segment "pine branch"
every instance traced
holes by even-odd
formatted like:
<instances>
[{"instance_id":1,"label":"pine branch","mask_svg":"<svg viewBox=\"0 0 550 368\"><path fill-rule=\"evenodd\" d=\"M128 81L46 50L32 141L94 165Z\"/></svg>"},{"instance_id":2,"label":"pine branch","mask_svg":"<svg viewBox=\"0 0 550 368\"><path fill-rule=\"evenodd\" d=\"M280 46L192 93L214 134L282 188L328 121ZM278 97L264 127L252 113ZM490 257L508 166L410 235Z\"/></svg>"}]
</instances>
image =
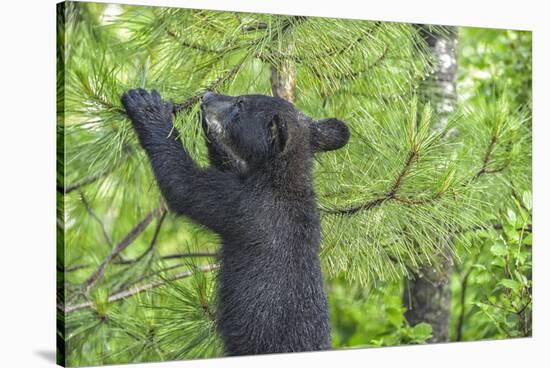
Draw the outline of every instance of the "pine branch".
<instances>
[{"instance_id":1,"label":"pine branch","mask_svg":"<svg viewBox=\"0 0 550 368\"><path fill-rule=\"evenodd\" d=\"M444 192L440 192L429 198L417 199L411 199L403 198L396 196L395 196L391 199L393 199L398 202L408 205L423 205L430 204L436 201L440 198L443 193Z\"/></svg>"},{"instance_id":2,"label":"pine branch","mask_svg":"<svg viewBox=\"0 0 550 368\"><path fill-rule=\"evenodd\" d=\"M225 83L236 75L242 67L248 58L248 54L236 65L232 68L224 75L215 80L215 81L205 88L203 92L200 92L190 97L181 103L174 106L174 114L188 109L196 103L199 102L206 91L215 91ZM281 27L281 33L284 34L288 32L296 25L306 20L306 17L294 17L297 21L292 21L286 18ZM250 44L252 46L261 44L267 36L259 38ZM277 41L280 32L275 32L271 37L271 42Z\"/></svg>"},{"instance_id":3,"label":"pine branch","mask_svg":"<svg viewBox=\"0 0 550 368\"><path fill-rule=\"evenodd\" d=\"M121 260L114 262L120 264L130 264L137 263L150 253L153 252L157 244L157 240L163 223L167 213L167 211L163 206L160 210L159 218L151 241L149 246L147 250L142 253L141 255L134 259L128 260Z\"/></svg>"},{"instance_id":4,"label":"pine branch","mask_svg":"<svg viewBox=\"0 0 550 368\"><path fill-rule=\"evenodd\" d=\"M200 102L203 96L206 91L215 91L219 88L230 79L234 77L242 67L247 58L245 57L236 65L232 68L224 75L220 77L204 89L204 91L198 93L186 99L186 100L179 104L174 105L174 113L176 114L192 107L196 103Z\"/></svg>"},{"instance_id":5,"label":"pine branch","mask_svg":"<svg viewBox=\"0 0 550 368\"><path fill-rule=\"evenodd\" d=\"M339 48L316 55L316 59L328 58L340 55L351 49L361 43L367 41L370 36L381 26L382 22L374 21L372 23L372 27L367 30L361 35L356 38L352 41Z\"/></svg>"},{"instance_id":6,"label":"pine branch","mask_svg":"<svg viewBox=\"0 0 550 368\"><path fill-rule=\"evenodd\" d=\"M195 94L179 104L174 105L174 112L175 114L188 109L194 105L194 104L199 102L206 91L215 91L219 88L225 83L236 75L240 70L248 58L248 54L237 64L232 68L225 74L217 79L208 86L201 92ZM253 42L252 42L250 46L255 46L261 44L265 40L265 36L259 38ZM273 40L276 40L277 36L273 36Z\"/></svg>"},{"instance_id":7,"label":"pine branch","mask_svg":"<svg viewBox=\"0 0 550 368\"><path fill-rule=\"evenodd\" d=\"M98 267L92 274L84 283L85 288L89 289L99 281L102 277L108 264L134 241L145 229L155 216L159 214L161 210L161 206L146 215L144 219L137 224L124 238L121 242L117 244L115 248L109 253Z\"/></svg>"},{"instance_id":8,"label":"pine branch","mask_svg":"<svg viewBox=\"0 0 550 368\"><path fill-rule=\"evenodd\" d=\"M390 47L386 44L384 49L380 56L362 69L360 70L354 71L336 76L337 79L344 81L351 81L356 79L360 76L371 71L375 67L381 63L386 57Z\"/></svg>"},{"instance_id":9,"label":"pine branch","mask_svg":"<svg viewBox=\"0 0 550 368\"><path fill-rule=\"evenodd\" d=\"M82 187L93 183L105 176L107 176L114 169L110 169L85 178L79 181L69 185L64 188L59 186L57 187L57 191L62 193L67 194Z\"/></svg>"},{"instance_id":10,"label":"pine branch","mask_svg":"<svg viewBox=\"0 0 550 368\"><path fill-rule=\"evenodd\" d=\"M110 167L101 171L98 173L87 177L72 184L70 184L64 187L57 186L57 191L61 193L66 194L70 193L83 187L94 183L99 180L107 176L117 169L121 165L127 160L129 156L128 152L125 151L122 158L117 162Z\"/></svg>"},{"instance_id":11,"label":"pine branch","mask_svg":"<svg viewBox=\"0 0 550 368\"><path fill-rule=\"evenodd\" d=\"M510 139L507 143L507 145L505 151L506 155L507 155L504 163L499 167L492 169L485 169L485 173L490 174L495 173L499 173L503 171L510 165L511 159L511 153L513 145L512 139Z\"/></svg>"},{"instance_id":12,"label":"pine branch","mask_svg":"<svg viewBox=\"0 0 550 368\"><path fill-rule=\"evenodd\" d=\"M157 259L164 260L168 260L184 258L214 257L218 257L218 253L214 252L182 252L180 253L175 253L161 256ZM118 259L111 262L112 265L131 265L137 263L139 260L136 258L127 260ZM91 267L94 265L90 264L78 264L69 267L64 270L64 272L72 272Z\"/></svg>"},{"instance_id":13,"label":"pine branch","mask_svg":"<svg viewBox=\"0 0 550 368\"><path fill-rule=\"evenodd\" d=\"M405 177L409 172L415 160L418 156L418 153L414 147L409 153L406 161L401 171L395 180L394 184L391 189L386 196L393 198L400 189L402 184Z\"/></svg>"},{"instance_id":14,"label":"pine branch","mask_svg":"<svg viewBox=\"0 0 550 368\"><path fill-rule=\"evenodd\" d=\"M224 48L214 49L216 48L211 48L202 44L193 43L186 41L181 40L173 31L167 29L166 33L182 46L186 48L192 49L203 53L207 53L221 55L227 54L227 53L238 50L246 46L246 44L242 44L234 45ZM254 44L252 42L250 45Z\"/></svg>"},{"instance_id":15,"label":"pine branch","mask_svg":"<svg viewBox=\"0 0 550 368\"><path fill-rule=\"evenodd\" d=\"M105 240L110 247L114 246L113 245L112 241L106 230L105 226L102 220L96 215L87 199L84 194L84 192L80 191L80 196L83 203L88 213L99 225L102 231L103 236Z\"/></svg>"},{"instance_id":16,"label":"pine branch","mask_svg":"<svg viewBox=\"0 0 550 368\"><path fill-rule=\"evenodd\" d=\"M185 252L183 253L177 253L166 255L161 257L162 260L176 259L181 258L204 257L217 257L219 253L205 252Z\"/></svg>"},{"instance_id":17,"label":"pine branch","mask_svg":"<svg viewBox=\"0 0 550 368\"><path fill-rule=\"evenodd\" d=\"M175 40L181 45L184 47L192 49L198 51L208 53L212 53L219 54L223 53L227 51L226 49L212 49L206 46L181 40L179 38L173 31L169 30L166 30L167 34Z\"/></svg>"},{"instance_id":18,"label":"pine branch","mask_svg":"<svg viewBox=\"0 0 550 368\"><path fill-rule=\"evenodd\" d=\"M237 64L201 91L191 96L182 102L174 105L174 115L187 110L197 103L201 101L202 97L206 91L216 91L224 84L238 73L248 58L248 54ZM271 42L277 41L281 34L287 34L292 28L308 19L308 17L296 16L289 19L285 19L282 23L281 28L281 32L268 33L244 46L254 47L264 42L266 37L270 37ZM182 45L199 51L213 53L224 53L242 48L244 45L238 45L232 46L226 49L211 49L203 45L184 42L180 41L174 32L167 30L167 34L181 43ZM100 104L109 109L113 109L126 115L124 110L106 101L96 94L94 96Z\"/></svg>"},{"instance_id":19,"label":"pine branch","mask_svg":"<svg viewBox=\"0 0 550 368\"><path fill-rule=\"evenodd\" d=\"M388 196L384 196L366 202L360 205L351 208L343 209L335 209L323 210L326 214L343 215L348 216L353 215L361 211L367 211L379 206L386 201L390 199Z\"/></svg>"},{"instance_id":20,"label":"pine branch","mask_svg":"<svg viewBox=\"0 0 550 368\"><path fill-rule=\"evenodd\" d=\"M473 180L477 180L482 175L487 173L488 164L489 164L491 156L493 152L497 139L496 135L492 134L490 139L489 144L488 144L483 158L482 165L481 169L477 172L473 179Z\"/></svg>"},{"instance_id":21,"label":"pine branch","mask_svg":"<svg viewBox=\"0 0 550 368\"><path fill-rule=\"evenodd\" d=\"M189 264L177 264L162 268L150 273L144 274L138 278L125 284L121 286L118 290L122 290L129 289L133 286L136 285L145 280L163 273L179 268L189 266Z\"/></svg>"},{"instance_id":22,"label":"pine branch","mask_svg":"<svg viewBox=\"0 0 550 368\"><path fill-rule=\"evenodd\" d=\"M169 278L162 280L156 281L137 287L116 293L110 296L107 300L108 303L116 302L152 289L157 288L171 282L191 276L196 272L208 272L219 268L219 264L210 264L203 266L198 266L195 270L180 272ZM63 306L57 306L66 314L72 313L76 311L93 307L94 303L90 301L81 304L69 305L63 308Z\"/></svg>"},{"instance_id":23,"label":"pine branch","mask_svg":"<svg viewBox=\"0 0 550 368\"><path fill-rule=\"evenodd\" d=\"M292 30L292 28L293 28L302 23L308 20L308 17L304 16L293 16L289 18L285 18L282 22L281 28L281 32L282 34L286 34ZM276 41L279 37L276 32L273 37L271 41Z\"/></svg>"},{"instance_id":24,"label":"pine branch","mask_svg":"<svg viewBox=\"0 0 550 368\"><path fill-rule=\"evenodd\" d=\"M404 179L410 170L414 162L418 158L418 153L414 147L409 153L402 169L395 179L393 184L389 191L388 191L382 196L357 206L346 209L332 209L323 211L329 214L343 215L348 216L353 215L361 211L367 211L377 207L385 202L389 200L397 200L409 204L421 204L428 203L421 200L408 200L397 197L397 194L402 185ZM434 200L437 198L433 198L430 200Z\"/></svg>"},{"instance_id":25,"label":"pine branch","mask_svg":"<svg viewBox=\"0 0 550 368\"><path fill-rule=\"evenodd\" d=\"M74 272L83 269L91 267L91 264L78 264L66 268L63 270L58 268L59 271L64 272Z\"/></svg>"},{"instance_id":26,"label":"pine branch","mask_svg":"<svg viewBox=\"0 0 550 368\"><path fill-rule=\"evenodd\" d=\"M497 136L493 134L490 139L485 152L482 162L482 166L478 172L474 176L471 180L472 183L477 180L481 177L486 174L492 174L499 173L505 170L509 165L511 161L510 155L512 150L513 144L511 138L507 143L506 149L505 151L507 155L504 163L499 167L492 169L489 168L489 165L492 159L494 152L495 147L498 140Z\"/></svg>"},{"instance_id":27,"label":"pine branch","mask_svg":"<svg viewBox=\"0 0 550 368\"><path fill-rule=\"evenodd\" d=\"M247 32L253 32L255 31L268 29L268 24L264 22L258 22L258 23L250 25L245 25L241 27L241 30L246 33Z\"/></svg>"},{"instance_id":28,"label":"pine branch","mask_svg":"<svg viewBox=\"0 0 550 368\"><path fill-rule=\"evenodd\" d=\"M99 94L97 89L92 87L92 86L85 82L82 82L82 85L85 90L85 93L87 93L89 98L96 103L105 109L110 111L114 111L123 115L126 115L126 111L123 107L116 105L107 100ZM81 76L81 79L85 77Z\"/></svg>"}]
</instances>

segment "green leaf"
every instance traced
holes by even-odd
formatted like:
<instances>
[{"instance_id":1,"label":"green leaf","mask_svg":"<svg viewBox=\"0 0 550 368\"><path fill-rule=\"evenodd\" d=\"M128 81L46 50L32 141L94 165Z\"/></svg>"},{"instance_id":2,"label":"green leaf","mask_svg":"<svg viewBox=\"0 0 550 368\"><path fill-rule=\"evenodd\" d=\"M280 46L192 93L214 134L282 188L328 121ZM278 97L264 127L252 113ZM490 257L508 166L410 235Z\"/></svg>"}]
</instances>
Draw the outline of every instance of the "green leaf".
<instances>
[{"instance_id":1,"label":"green leaf","mask_svg":"<svg viewBox=\"0 0 550 368\"><path fill-rule=\"evenodd\" d=\"M505 256L507 253L507 248L505 244L501 242L497 242L497 243L493 245L490 249L490 251L493 255L500 256Z\"/></svg>"},{"instance_id":2,"label":"green leaf","mask_svg":"<svg viewBox=\"0 0 550 368\"><path fill-rule=\"evenodd\" d=\"M528 210L531 210L532 208L532 195L530 191L527 191L523 193L522 197L523 203Z\"/></svg>"},{"instance_id":3,"label":"green leaf","mask_svg":"<svg viewBox=\"0 0 550 368\"><path fill-rule=\"evenodd\" d=\"M485 312L486 311L489 309L489 305L486 304L481 302L474 302L473 304L479 308L483 311Z\"/></svg>"},{"instance_id":4,"label":"green leaf","mask_svg":"<svg viewBox=\"0 0 550 368\"><path fill-rule=\"evenodd\" d=\"M427 323L423 322L418 324L413 327L412 331L414 338L420 342L424 342L432 336L432 326Z\"/></svg>"},{"instance_id":5,"label":"green leaf","mask_svg":"<svg viewBox=\"0 0 550 368\"><path fill-rule=\"evenodd\" d=\"M398 328L402 326L404 319L403 311L401 308L389 307L387 308L386 309L386 315L389 322L394 326Z\"/></svg>"},{"instance_id":6,"label":"green leaf","mask_svg":"<svg viewBox=\"0 0 550 368\"><path fill-rule=\"evenodd\" d=\"M518 229L517 231L515 223L511 224L504 224L503 229L506 235L510 240L514 242L518 242L519 240L520 235Z\"/></svg>"},{"instance_id":7,"label":"green leaf","mask_svg":"<svg viewBox=\"0 0 550 368\"><path fill-rule=\"evenodd\" d=\"M383 346L384 344L384 343L383 339L374 339L370 341L370 344L374 346Z\"/></svg>"},{"instance_id":8,"label":"green leaf","mask_svg":"<svg viewBox=\"0 0 550 368\"><path fill-rule=\"evenodd\" d=\"M477 270L481 272L485 272L487 271L487 267L485 265L481 264L473 264L472 267Z\"/></svg>"},{"instance_id":9,"label":"green leaf","mask_svg":"<svg viewBox=\"0 0 550 368\"><path fill-rule=\"evenodd\" d=\"M517 219L516 213L511 209L508 209L507 211L507 215L509 219L512 224L516 224L515 223Z\"/></svg>"},{"instance_id":10,"label":"green leaf","mask_svg":"<svg viewBox=\"0 0 550 368\"><path fill-rule=\"evenodd\" d=\"M514 291L518 291L522 288L522 284L519 282L515 280L509 279L504 279L500 281L499 284L505 287Z\"/></svg>"},{"instance_id":11,"label":"green leaf","mask_svg":"<svg viewBox=\"0 0 550 368\"><path fill-rule=\"evenodd\" d=\"M491 263L490 263L492 267L500 268L504 268L504 267L506 263L504 259L502 258L497 258L493 260L492 259Z\"/></svg>"},{"instance_id":12,"label":"green leaf","mask_svg":"<svg viewBox=\"0 0 550 368\"><path fill-rule=\"evenodd\" d=\"M516 270L514 271L514 275L516 278L522 285L527 286L528 286L528 279L522 274Z\"/></svg>"}]
</instances>

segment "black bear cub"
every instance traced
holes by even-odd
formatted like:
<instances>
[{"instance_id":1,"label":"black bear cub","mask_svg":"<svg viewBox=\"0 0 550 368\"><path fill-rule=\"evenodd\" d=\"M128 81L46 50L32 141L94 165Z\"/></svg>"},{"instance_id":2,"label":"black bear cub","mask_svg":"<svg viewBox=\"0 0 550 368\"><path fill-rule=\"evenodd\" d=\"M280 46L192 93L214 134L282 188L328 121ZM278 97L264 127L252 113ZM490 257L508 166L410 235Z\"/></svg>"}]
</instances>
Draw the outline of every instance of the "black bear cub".
<instances>
[{"instance_id":1,"label":"black bear cub","mask_svg":"<svg viewBox=\"0 0 550 368\"><path fill-rule=\"evenodd\" d=\"M201 118L211 165L207 168L200 168L187 153L172 122L173 108L172 103L165 103L155 89L150 94L141 89L127 91L122 97L122 102L132 122L140 142L147 153L161 191L172 212L186 216L218 233L223 242L219 255L221 266L219 273L217 324L227 355L236 355L321 350L330 348L330 327L319 257L320 221L313 185L312 172L313 155L317 152L337 149L347 144L350 132L344 123L336 119L314 120L297 110L291 103L279 98L260 95L226 96L208 92L204 94L201 106Z\"/></svg>"}]
</instances>

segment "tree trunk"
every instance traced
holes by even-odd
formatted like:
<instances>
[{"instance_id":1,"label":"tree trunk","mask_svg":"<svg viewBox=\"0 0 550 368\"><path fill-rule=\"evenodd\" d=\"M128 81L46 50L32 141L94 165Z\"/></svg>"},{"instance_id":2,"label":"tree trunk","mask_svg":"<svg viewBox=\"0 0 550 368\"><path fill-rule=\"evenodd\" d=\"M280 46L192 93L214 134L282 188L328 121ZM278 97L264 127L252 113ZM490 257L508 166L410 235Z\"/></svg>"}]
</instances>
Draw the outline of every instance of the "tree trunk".
<instances>
[{"instance_id":1,"label":"tree trunk","mask_svg":"<svg viewBox=\"0 0 550 368\"><path fill-rule=\"evenodd\" d=\"M432 336L428 341L433 343L449 341L449 329L451 300L450 279L452 271L452 262L445 255L441 255L440 269L429 267L422 268L412 279L405 280L405 287L403 297L404 305L408 308L404 316L411 326L424 322L429 323L432 327Z\"/></svg>"},{"instance_id":2,"label":"tree trunk","mask_svg":"<svg viewBox=\"0 0 550 368\"><path fill-rule=\"evenodd\" d=\"M279 59L277 63L271 65L271 83L273 96L281 98L293 103L295 101L296 79L296 67L294 61L288 59ZM292 49L292 45L287 45L287 52L290 53Z\"/></svg>"},{"instance_id":3,"label":"tree trunk","mask_svg":"<svg viewBox=\"0 0 550 368\"><path fill-rule=\"evenodd\" d=\"M449 342L449 330L451 299L450 280L453 267L452 256L449 251L443 251L440 255L440 268L424 267L411 279L405 281L403 300L406 310L405 317L411 326L424 322L429 323L432 327L433 333L429 342ZM449 34L443 36L431 33L426 26L418 26L420 33L430 48L436 63L433 75L422 88L422 94L424 99L430 102L439 119L433 129L441 129L446 126L450 114L455 110L457 98L456 89L457 54L457 27L444 27Z\"/></svg>"},{"instance_id":4,"label":"tree trunk","mask_svg":"<svg viewBox=\"0 0 550 368\"><path fill-rule=\"evenodd\" d=\"M437 34L431 33L427 27L422 25L418 26L420 34L426 42L430 49L435 63L433 73L420 90L424 100L430 102L439 119L433 129L445 127L448 121L448 117L455 111L457 100L456 82L458 61L457 49L458 37L457 28L448 26L444 27L444 34Z\"/></svg>"}]
</instances>

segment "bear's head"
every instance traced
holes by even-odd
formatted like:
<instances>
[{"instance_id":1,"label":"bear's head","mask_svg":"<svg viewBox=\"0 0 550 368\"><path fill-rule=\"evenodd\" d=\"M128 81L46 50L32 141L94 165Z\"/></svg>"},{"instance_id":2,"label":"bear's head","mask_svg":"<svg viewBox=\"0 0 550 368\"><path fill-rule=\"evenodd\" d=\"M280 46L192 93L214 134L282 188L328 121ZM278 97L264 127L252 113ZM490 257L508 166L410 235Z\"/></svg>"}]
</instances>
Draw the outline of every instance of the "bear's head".
<instances>
[{"instance_id":1,"label":"bear's head","mask_svg":"<svg viewBox=\"0 0 550 368\"><path fill-rule=\"evenodd\" d=\"M211 162L219 168L239 171L243 173L253 170L276 166L282 163L294 162L303 163L309 162L315 153L333 150L343 147L349 139L349 131L345 123L334 118L319 120L315 120L302 113L292 104L280 98L261 95L227 96L208 92L204 94L201 106L201 117Z\"/></svg>"}]
</instances>

